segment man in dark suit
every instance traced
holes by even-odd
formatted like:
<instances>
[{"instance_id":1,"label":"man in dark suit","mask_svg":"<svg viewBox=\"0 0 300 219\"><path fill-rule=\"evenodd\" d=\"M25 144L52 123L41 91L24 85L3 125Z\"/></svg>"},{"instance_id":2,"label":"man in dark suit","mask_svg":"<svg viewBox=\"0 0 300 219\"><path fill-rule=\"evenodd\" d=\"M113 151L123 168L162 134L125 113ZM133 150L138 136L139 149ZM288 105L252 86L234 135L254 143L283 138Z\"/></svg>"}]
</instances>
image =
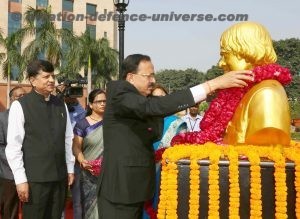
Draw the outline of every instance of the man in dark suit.
<instances>
[{"instance_id":1,"label":"man in dark suit","mask_svg":"<svg viewBox=\"0 0 300 219\"><path fill-rule=\"evenodd\" d=\"M246 71L230 72L200 85L162 97L150 97L155 80L154 68L149 56L138 54L128 56L124 61L123 66L123 80L110 82L107 87L107 103L104 118L103 134L104 136L104 156L102 170L99 180L98 206L100 219L141 219L143 206L145 201L150 199L154 196L155 178L155 166L154 153L152 143L159 139L161 134L162 118L166 116L185 109L192 106L205 99L207 94L217 89L221 89L234 86L238 87L247 86L245 80L252 80L252 75L251 71Z\"/></svg>"},{"instance_id":2,"label":"man in dark suit","mask_svg":"<svg viewBox=\"0 0 300 219\"><path fill-rule=\"evenodd\" d=\"M5 151L7 134L8 118L9 110L4 111L0 113L0 218L7 219L18 219L18 205L19 201L13 176L12 172L9 166L5 155ZM19 86L15 86L17 87L12 88L9 94L11 104L15 100L19 99L21 97L25 94L25 90Z\"/></svg>"}]
</instances>

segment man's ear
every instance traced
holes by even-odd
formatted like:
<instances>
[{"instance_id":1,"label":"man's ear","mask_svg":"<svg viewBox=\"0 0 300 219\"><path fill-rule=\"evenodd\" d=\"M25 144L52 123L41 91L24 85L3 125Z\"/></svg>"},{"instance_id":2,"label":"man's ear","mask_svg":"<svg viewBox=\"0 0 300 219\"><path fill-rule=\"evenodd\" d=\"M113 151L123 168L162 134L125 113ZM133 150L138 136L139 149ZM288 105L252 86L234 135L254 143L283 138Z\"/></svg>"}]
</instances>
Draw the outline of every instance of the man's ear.
<instances>
[{"instance_id":1,"label":"man's ear","mask_svg":"<svg viewBox=\"0 0 300 219\"><path fill-rule=\"evenodd\" d=\"M35 78L34 77L30 77L29 80L30 83L33 87L34 85Z\"/></svg>"},{"instance_id":2,"label":"man's ear","mask_svg":"<svg viewBox=\"0 0 300 219\"><path fill-rule=\"evenodd\" d=\"M132 73L128 73L126 77L126 80L131 83L133 83L133 74Z\"/></svg>"}]
</instances>

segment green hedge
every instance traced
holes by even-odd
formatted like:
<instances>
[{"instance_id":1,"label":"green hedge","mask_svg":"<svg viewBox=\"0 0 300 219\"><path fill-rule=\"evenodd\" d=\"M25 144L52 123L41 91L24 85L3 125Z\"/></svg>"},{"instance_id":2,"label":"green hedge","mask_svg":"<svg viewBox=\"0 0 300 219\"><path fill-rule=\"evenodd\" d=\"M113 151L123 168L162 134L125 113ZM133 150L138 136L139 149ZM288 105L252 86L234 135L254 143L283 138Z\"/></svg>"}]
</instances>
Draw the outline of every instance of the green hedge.
<instances>
[{"instance_id":1,"label":"green hedge","mask_svg":"<svg viewBox=\"0 0 300 219\"><path fill-rule=\"evenodd\" d=\"M295 133L291 133L291 138L295 140L300 140L300 132L293 132Z\"/></svg>"}]
</instances>

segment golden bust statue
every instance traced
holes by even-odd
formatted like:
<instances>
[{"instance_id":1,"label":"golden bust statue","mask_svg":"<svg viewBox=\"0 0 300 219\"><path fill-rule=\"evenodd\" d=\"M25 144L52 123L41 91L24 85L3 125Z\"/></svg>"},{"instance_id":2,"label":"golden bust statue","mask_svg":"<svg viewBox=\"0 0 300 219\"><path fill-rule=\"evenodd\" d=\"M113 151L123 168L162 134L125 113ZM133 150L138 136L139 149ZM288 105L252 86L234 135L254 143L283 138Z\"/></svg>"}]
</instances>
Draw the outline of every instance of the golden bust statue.
<instances>
[{"instance_id":1,"label":"golden bust statue","mask_svg":"<svg viewBox=\"0 0 300 219\"><path fill-rule=\"evenodd\" d=\"M232 119L228 124L223 141L226 144L236 145L240 144L255 145L276 145L274 144L286 145L290 145L290 114L287 96L281 83L271 78L267 80L263 80L255 85L244 95L235 111ZM267 30L260 24L252 22L242 22L232 26L223 33L220 40L220 49L221 59L218 65L223 69L225 73L232 70L250 70L256 67L275 63L277 59L272 43L272 40ZM275 74L280 74L280 72L275 72Z\"/></svg>"}]
</instances>

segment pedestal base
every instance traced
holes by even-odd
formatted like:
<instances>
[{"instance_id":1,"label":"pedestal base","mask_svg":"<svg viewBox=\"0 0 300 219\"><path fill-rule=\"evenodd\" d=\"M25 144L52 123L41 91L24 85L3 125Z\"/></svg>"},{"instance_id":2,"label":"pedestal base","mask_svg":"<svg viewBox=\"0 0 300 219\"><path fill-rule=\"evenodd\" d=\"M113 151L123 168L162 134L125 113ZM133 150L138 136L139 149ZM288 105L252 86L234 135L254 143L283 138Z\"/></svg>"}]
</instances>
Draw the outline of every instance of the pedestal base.
<instances>
[{"instance_id":1,"label":"pedestal base","mask_svg":"<svg viewBox=\"0 0 300 219\"><path fill-rule=\"evenodd\" d=\"M272 162L261 162L262 199L262 217L266 219L271 219L275 218L275 200L274 169ZM184 219L188 218L189 204L189 179L190 167L189 169L190 161L188 160L180 160L178 163L178 168L179 172L178 177L178 203L177 214L179 219ZM240 208L239 210L241 219L250 218L250 175L249 162L240 160L239 165L240 202ZM221 219L228 218L229 212L229 178L228 161L221 161L219 165L220 167L220 206L219 210ZM200 160L200 195L199 218L208 218L208 178L209 160ZM288 193L287 200L287 210L288 218L292 219L296 218L295 211L295 206L296 194L294 184L295 175L294 170L294 163L287 163L286 168L286 181Z\"/></svg>"}]
</instances>

